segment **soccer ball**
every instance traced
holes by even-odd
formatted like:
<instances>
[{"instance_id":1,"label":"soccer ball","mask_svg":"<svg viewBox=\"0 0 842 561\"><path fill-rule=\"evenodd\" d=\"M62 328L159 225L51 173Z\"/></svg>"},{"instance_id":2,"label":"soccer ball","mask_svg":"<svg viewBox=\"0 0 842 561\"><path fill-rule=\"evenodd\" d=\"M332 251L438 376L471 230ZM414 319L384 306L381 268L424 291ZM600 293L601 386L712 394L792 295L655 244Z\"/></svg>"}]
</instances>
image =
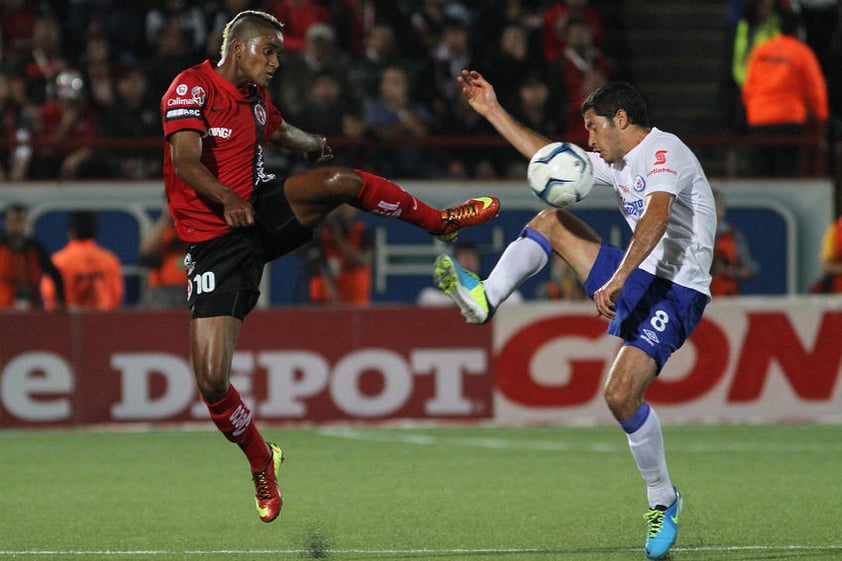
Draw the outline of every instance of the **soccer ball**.
<instances>
[{"instance_id":1,"label":"soccer ball","mask_svg":"<svg viewBox=\"0 0 842 561\"><path fill-rule=\"evenodd\" d=\"M593 185L593 170L591 162L585 151L580 147L574 144L565 142L554 142L543 147L534 154L530 161L527 172L528 184L538 197L550 205L557 207L565 207L575 204L587 196Z\"/></svg>"}]
</instances>

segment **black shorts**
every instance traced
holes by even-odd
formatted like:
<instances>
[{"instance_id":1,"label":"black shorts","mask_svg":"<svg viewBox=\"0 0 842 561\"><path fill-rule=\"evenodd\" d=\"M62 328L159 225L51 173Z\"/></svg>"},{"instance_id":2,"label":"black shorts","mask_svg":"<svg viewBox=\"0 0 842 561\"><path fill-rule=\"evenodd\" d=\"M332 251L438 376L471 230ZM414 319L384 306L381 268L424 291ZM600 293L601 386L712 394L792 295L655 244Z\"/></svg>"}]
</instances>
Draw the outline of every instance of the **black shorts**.
<instances>
[{"instance_id":1,"label":"black shorts","mask_svg":"<svg viewBox=\"0 0 842 561\"><path fill-rule=\"evenodd\" d=\"M297 248L312 239L313 230L302 226L294 216L283 192L283 180L276 180L258 187L253 200L256 216L256 225L250 228L237 228L218 238L188 245L185 265L188 275L188 304L193 318L223 316L232 316L242 320L256 305L260 293L259 288L265 264Z\"/></svg>"}]
</instances>

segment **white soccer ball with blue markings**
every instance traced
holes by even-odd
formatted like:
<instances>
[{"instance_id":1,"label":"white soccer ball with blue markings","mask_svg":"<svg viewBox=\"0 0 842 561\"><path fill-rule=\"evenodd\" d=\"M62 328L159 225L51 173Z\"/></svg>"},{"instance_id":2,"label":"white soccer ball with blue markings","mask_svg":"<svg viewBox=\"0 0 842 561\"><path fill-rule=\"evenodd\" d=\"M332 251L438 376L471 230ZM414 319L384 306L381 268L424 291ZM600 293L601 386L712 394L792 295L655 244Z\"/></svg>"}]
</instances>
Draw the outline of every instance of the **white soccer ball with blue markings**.
<instances>
[{"instance_id":1,"label":"white soccer ball with blue markings","mask_svg":"<svg viewBox=\"0 0 842 561\"><path fill-rule=\"evenodd\" d=\"M557 207L568 207L584 199L589 193L593 185L593 169L589 157L582 148L574 144L566 142L554 142L539 149L530 160L527 173L528 184L538 197L550 205Z\"/></svg>"}]
</instances>

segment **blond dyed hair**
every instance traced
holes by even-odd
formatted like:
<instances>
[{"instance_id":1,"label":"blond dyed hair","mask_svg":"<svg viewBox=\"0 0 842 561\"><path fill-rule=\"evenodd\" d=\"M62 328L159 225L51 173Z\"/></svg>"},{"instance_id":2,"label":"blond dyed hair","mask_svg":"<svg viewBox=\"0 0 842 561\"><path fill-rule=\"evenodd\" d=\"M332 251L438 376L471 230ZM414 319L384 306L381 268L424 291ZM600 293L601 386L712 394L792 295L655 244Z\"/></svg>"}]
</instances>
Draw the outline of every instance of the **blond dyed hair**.
<instances>
[{"instance_id":1,"label":"blond dyed hair","mask_svg":"<svg viewBox=\"0 0 842 561\"><path fill-rule=\"evenodd\" d=\"M220 53L222 58L224 58L230 46L231 42L235 39L239 39L244 42L248 41L258 34L258 29L262 27L270 27L282 33L284 25L274 16L266 12L255 10L247 10L239 13L227 23L223 31L221 48Z\"/></svg>"}]
</instances>

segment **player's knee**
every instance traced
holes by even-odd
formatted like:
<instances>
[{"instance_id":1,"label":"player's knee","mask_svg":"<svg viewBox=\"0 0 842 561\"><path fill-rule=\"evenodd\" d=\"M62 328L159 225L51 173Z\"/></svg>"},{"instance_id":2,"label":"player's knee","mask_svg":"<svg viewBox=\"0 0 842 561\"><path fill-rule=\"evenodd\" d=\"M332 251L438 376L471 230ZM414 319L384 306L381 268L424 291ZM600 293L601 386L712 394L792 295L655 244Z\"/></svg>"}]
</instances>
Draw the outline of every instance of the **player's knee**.
<instances>
[{"instance_id":1,"label":"player's knee","mask_svg":"<svg viewBox=\"0 0 842 561\"><path fill-rule=\"evenodd\" d=\"M546 208L542 210L530 220L527 226L532 229L542 233L546 236L549 236L552 230L553 226L558 224L558 220L556 216L557 209Z\"/></svg>"},{"instance_id":2,"label":"player's knee","mask_svg":"<svg viewBox=\"0 0 842 561\"><path fill-rule=\"evenodd\" d=\"M330 187L330 191L338 194L341 198L349 200L356 197L358 195L363 184L363 179L359 172L351 168L339 166L331 166L324 169L326 175L324 179L325 184Z\"/></svg>"},{"instance_id":3,"label":"player's knee","mask_svg":"<svg viewBox=\"0 0 842 561\"><path fill-rule=\"evenodd\" d=\"M621 388L613 386L609 384L604 390L603 395L605 401L612 414L618 421L623 420L633 415L636 409L633 397Z\"/></svg>"}]
</instances>

